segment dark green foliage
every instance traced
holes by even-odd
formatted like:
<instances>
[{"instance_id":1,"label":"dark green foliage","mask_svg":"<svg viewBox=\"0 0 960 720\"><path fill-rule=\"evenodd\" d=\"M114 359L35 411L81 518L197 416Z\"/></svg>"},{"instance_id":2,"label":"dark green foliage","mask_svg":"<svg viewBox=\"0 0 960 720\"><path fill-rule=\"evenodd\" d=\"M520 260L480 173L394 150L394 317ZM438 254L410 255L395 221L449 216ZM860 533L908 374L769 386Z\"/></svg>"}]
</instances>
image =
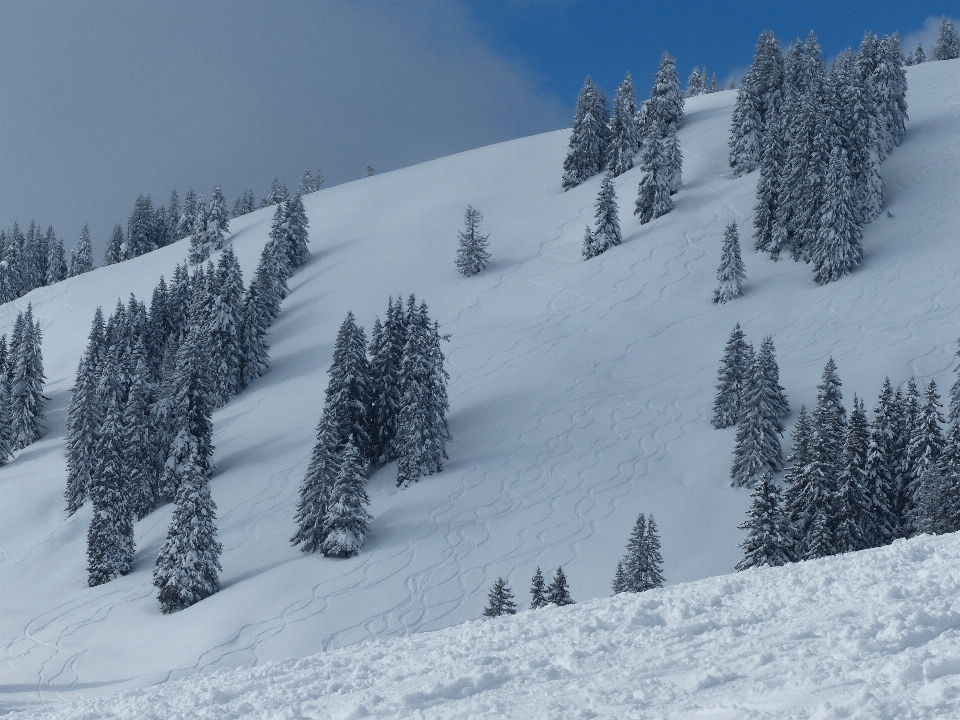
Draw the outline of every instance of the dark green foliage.
<instances>
[{"instance_id":1,"label":"dark green foliage","mask_svg":"<svg viewBox=\"0 0 960 720\"><path fill-rule=\"evenodd\" d=\"M534 610L542 608L549 604L547 597L545 580L539 567L538 566L533 577L530 592L531 596L530 609Z\"/></svg>"},{"instance_id":2,"label":"dark green foliage","mask_svg":"<svg viewBox=\"0 0 960 720\"><path fill-rule=\"evenodd\" d=\"M563 572L562 567L558 567L553 579L547 589L546 594L546 599L549 604L560 606L570 605L574 603L569 591L567 580Z\"/></svg>"},{"instance_id":3,"label":"dark green foliage","mask_svg":"<svg viewBox=\"0 0 960 720\"><path fill-rule=\"evenodd\" d=\"M763 474L753 491L751 508L748 512L748 519L738 528L749 533L740 546L744 551L744 558L735 567L738 572L754 567L769 566L781 566L793 560L792 552L793 544L789 523L783 510L780 492L773 480L772 474L768 471Z\"/></svg>"},{"instance_id":4,"label":"dark green foliage","mask_svg":"<svg viewBox=\"0 0 960 720\"><path fill-rule=\"evenodd\" d=\"M489 235L482 235L480 231L481 213L469 204L464 215L465 229L457 233L459 241L456 263L459 273L465 277L470 277L482 271L490 260L490 254L487 249Z\"/></svg>"},{"instance_id":5,"label":"dark green foliage","mask_svg":"<svg viewBox=\"0 0 960 720\"><path fill-rule=\"evenodd\" d=\"M325 530L323 543L321 549L324 555L330 557L350 557L356 554L364 544L371 518L366 508L370 502L366 490L365 463L355 446L349 440L338 459L338 471L329 495L324 522Z\"/></svg>"},{"instance_id":6,"label":"dark green foliage","mask_svg":"<svg viewBox=\"0 0 960 720\"><path fill-rule=\"evenodd\" d=\"M745 340L745 335L737 322L726 344L724 353L718 373L717 394L714 403L714 413L711 423L715 428L720 429L735 425L738 421L741 409L741 398L745 387L749 379L749 374L752 364L752 350Z\"/></svg>"},{"instance_id":7,"label":"dark green foliage","mask_svg":"<svg viewBox=\"0 0 960 720\"><path fill-rule=\"evenodd\" d=\"M486 617L498 617L505 614L513 615L517 613L517 608L513 594L506 582L503 578L498 578L491 590L488 597L488 606L484 609L483 614Z\"/></svg>"}]
</instances>

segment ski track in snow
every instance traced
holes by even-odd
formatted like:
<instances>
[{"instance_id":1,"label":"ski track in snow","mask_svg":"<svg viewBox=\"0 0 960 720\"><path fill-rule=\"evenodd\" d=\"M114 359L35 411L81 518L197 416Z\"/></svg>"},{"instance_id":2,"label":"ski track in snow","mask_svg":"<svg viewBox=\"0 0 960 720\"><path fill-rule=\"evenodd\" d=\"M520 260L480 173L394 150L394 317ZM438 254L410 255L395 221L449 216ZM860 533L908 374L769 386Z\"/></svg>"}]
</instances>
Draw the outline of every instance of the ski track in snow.
<instances>
[{"instance_id":1,"label":"ski track in snow","mask_svg":"<svg viewBox=\"0 0 960 720\"><path fill-rule=\"evenodd\" d=\"M832 353L838 364L847 406L856 391L871 408L885 374L900 385L912 374L949 388L960 315L956 191L960 184L960 60L911 68L907 137L882 166L889 211L865 228L866 261L854 274L825 288L815 287L810 267L787 260L774 263L752 251L751 222L756 173L734 180L725 161L732 92L692 99L681 138L685 178L672 213L641 227L632 213L639 170L615 179L624 244L586 263L580 257L583 224L591 223L599 177L563 194L558 187L565 131L505 143L308 195L313 258L291 281L291 293L270 335L272 370L214 416L217 474L212 484L224 550L224 591L188 611L161 617L151 586L152 565L171 514L166 506L137 524L137 561L133 574L97 589L84 588L86 508L65 521L62 509L64 414L74 372L96 304L111 312L117 297L148 299L153 286L184 254L183 244L41 290L0 308L0 333L31 300L44 329L51 418L46 436L0 472L1 711L180 679L202 670L251 666L375 639L441 628L478 616L495 577L506 577L522 603L536 565L548 576L563 564L577 601L605 595L637 512L654 514L662 533L668 580L678 582L729 571L739 557L739 530L748 493L729 489L727 472L734 434L708 427L717 362L735 321L755 344L772 333L792 409L812 405L823 364ZM425 300L452 340L447 346L453 440L446 472L397 492L392 464L371 478L374 521L367 548L346 562L304 556L289 545L298 488L313 442L335 330L349 308L367 328L397 292ZM483 211L493 254L492 266L473 279L458 278L453 266L456 232L468 201ZM718 308L711 303L722 231L729 220L738 222L748 276L743 297ZM233 242L248 279L267 235L273 211L264 210L233 220Z\"/></svg>"}]
</instances>

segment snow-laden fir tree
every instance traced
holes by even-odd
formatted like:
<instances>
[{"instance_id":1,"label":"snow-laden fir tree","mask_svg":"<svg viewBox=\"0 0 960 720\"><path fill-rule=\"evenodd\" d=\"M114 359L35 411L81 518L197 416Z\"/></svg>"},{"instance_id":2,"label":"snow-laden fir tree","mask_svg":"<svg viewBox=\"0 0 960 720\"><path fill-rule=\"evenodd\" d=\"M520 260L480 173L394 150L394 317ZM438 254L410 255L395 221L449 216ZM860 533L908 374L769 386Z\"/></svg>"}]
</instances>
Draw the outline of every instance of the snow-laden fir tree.
<instances>
[{"instance_id":1,"label":"snow-laden fir tree","mask_svg":"<svg viewBox=\"0 0 960 720\"><path fill-rule=\"evenodd\" d=\"M92 246L88 226L85 222L78 244L71 251L68 274L70 278L93 270Z\"/></svg>"},{"instance_id":2,"label":"snow-laden fir tree","mask_svg":"<svg viewBox=\"0 0 960 720\"><path fill-rule=\"evenodd\" d=\"M133 258L156 249L153 206L149 196L138 195L132 212L128 220L125 251L121 254L121 260Z\"/></svg>"},{"instance_id":3,"label":"snow-laden fir tree","mask_svg":"<svg viewBox=\"0 0 960 720\"><path fill-rule=\"evenodd\" d=\"M207 334L208 352L213 389L211 400L216 408L223 405L241 389L241 374L244 358L242 340L244 317L243 297L244 293L241 270L232 247L228 246L220 255L215 281L216 287L212 297L213 305L207 320Z\"/></svg>"},{"instance_id":4,"label":"snow-laden fir tree","mask_svg":"<svg viewBox=\"0 0 960 720\"><path fill-rule=\"evenodd\" d=\"M312 173L310 168L308 165L303 172L300 179L300 183L298 187L297 194L301 196L308 194L314 191L314 183Z\"/></svg>"},{"instance_id":5,"label":"snow-laden fir tree","mask_svg":"<svg viewBox=\"0 0 960 720\"><path fill-rule=\"evenodd\" d=\"M229 217L224 196L221 188L218 184L214 189L213 196L206 214L207 221L206 226L206 240L211 250L219 250L223 248L224 238L229 231Z\"/></svg>"},{"instance_id":6,"label":"snow-laden fir tree","mask_svg":"<svg viewBox=\"0 0 960 720\"><path fill-rule=\"evenodd\" d=\"M915 378L911 377L908 381L905 391L898 389L894 397L893 453L896 460L896 500L895 504L898 520L898 538L910 537L911 529L910 519L913 511L914 492L915 488L911 486L911 479L915 476L908 451L921 410L921 397Z\"/></svg>"},{"instance_id":7,"label":"snow-laden fir tree","mask_svg":"<svg viewBox=\"0 0 960 720\"><path fill-rule=\"evenodd\" d=\"M309 221L307 217L301 196L297 194L289 202L286 208L288 220L288 228L286 252L291 274L304 265L309 258L310 254L308 247L309 241Z\"/></svg>"},{"instance_id":8,"label":"snow-laden fir tree","mask_svg":"<svg viewBox=\"0 0 960 720\"><path fill-rule=\"evenodd\" d=\"M269 367L269 347L265 340L267 329L273 320L266 299L270 289L267 285L268 281L259 274L254 277L244 296L240 342L241 360L239 371L239 385L242 389L264 374Z\"/></svg>"},{"instance_id":9,"label":"snow-laden fir tree","mask_svg":"<svg viewBox=\"0 0 960 720\"><path fill-rule=\"evenodd\" d=\"M5 465L13 458L13 439L11 419L9 385L6 372L7 354L6 335L0 335L0 467Z\"/></svg>"},{"instance_id":10,"label":"snow-laden fir tree","mask_svg":"<svg viewBox=\"0 0 960 720\"><path fill-rule=\"evenodd\" d=\"M951 387L949 395L947 420L951 423L955 423L960 421L960 363L953 370L957 374L957 378ZM960 358L960 350L955 354ZM960 345L960 339L957 344Z\"/></svg>"},{"instance_id":11,"label":"snow-laden fir tree","mask_svg":"<svg viewBox=\"0 0 960 720\"><path fill-rule=\"evenodd\" d=\"M660 550L660 542L655 523L652 516L647 520L644 514L640 513L626 545L626 552L618 567L619 583L615 577L614 592L641 592L663 586L662 566L663 562Z\"/></svg>"},{"instance_id":12,"label":"snow-laden fir tree","mask_svg":"<svg viewBox=\"0 0 960 720\"><path fill-rule=\"evenodd\" d=\"M366 167L365 172L363 177L368 178L374 176L376 173L374 166L369 162Z\"/></svg>"},{"instance_id":13,"label":"snow-laden fir tree","mask_svg":"<svg viewBox=\"0 0 960 720\"><path fill-rule=\"evenodd\" d=\"M615 176L619 176L633 167L634 158L638 151L641 143L640 131L636 122L637 107L635 90L629 72L619 86L615 97L610 127L610 140L608 165L609 171Z\"/></svg>"},{"instance_id":14,"label":"snow-laden fir tree","mask_svg":"<svg viewBox=\"0 0 960 720\"><path fill-rule=\"evenodd\" d=\"M72 515L82 506L87 496L91 475L96 459L95 446L102 420L102 410L97 398L97 390L99 383L99 369L103 354L104 330L102 310L98 307L94 317L86 348L81 358L67 411L66 426L67 481L65 493L68 514Z\"/></svg>"},{"instance_id":15,"label":"snow-laden fir tree","mask_svg":"<svg viewBox=\"0 0 960 720\"><path fill-rule=\"evenodd\" d=\"M239 196L234 205L231 215L234 218L236 218L254 211L257 207L255 196L252 189L247 189L244 193Z\"/></svg>"},{"instance_id":16,"label":"snow-laden fir tree","mask_svg":"<svg viewBox=\"0 0 960 720\"><path fill-rule=\"evenodd\" d=\"M873 220L880 214L883 188L880 172L879 121L875 106L872 77L862 77L847 49L835 60L832 75L836 77L835 98L839 129L839 142L847 154L852 193L858 222L862 224Z\"/></svg>"},{"instance_id":17,"label":"snow-laden fir tree","mask_svg":"<svg viewBox=\"0 0 960 720\"><path fill-rule=\"evenodd\" d=\"M923 64L926 60L926 55L923 49L922 44L918 44L917 48L914 54L914 64Z\"/></svg>"},{"instance_id":18,"label":"snow-laden fir tree","mask_svg":"<svg viewBox=\"0 0 960 720\"><path fill-rule=\"evenodd\" d=\"M368 460L372 454L372 446L369 421L371 396L371 384L369 363L366 354L366 338L363 329L357 325L352 312L348 313L341 325L335 343L332 361L328 371L329 379L325 394L324 410L334 442L334 451L339 453L351 442L363 458Z\"/></svg>"},{"instance_id":19,"label":"snow-laden fir tree","mask_svg":"<svg viewBox=\"0 0 960 720\"><path fill-rule=\"evenodd\" d=\"M517 606L514 600L514 595L504 579L498 577L491 590L488 596L488 605L483 611L484 617L498 617L504 615L514 615L517 611Z\"/></svg>"},{"instance_id":20,"label":"snow-laden fir tree","mask_svg":"<svg viewBox=\"0 0 960 720\"><path fill-rule=\"evenodd\" d=\"M717 394L714 403L714 413L711 423L714 428L721 429L733 426L737 423L741 409L741 398L748 380L753 360L750 347L745 340L745 335L737 322L727 342L718 372Z\"/></svg>"},{"instance_id":21,"label":"snow-laden fir tree","mask_svg":"<svg viewBox=\"0 0 960 720\"><path fill-rule=\"evenodd\" d=\"M47 243L48 247L47 264L45 283L47 285L51 285L67 278L68 274L68 270L65 258L63 243L55 235L52 227L49 227L47 233Z\"/></svg>"},{"instance_id":22,"label":"snow-laden fir tree","mask_svg":"<svg viewBox=\"0 0 960 720\"><path fill-rule=\"evenodd\" d=\"M674 169L670 167L666 139L661 133L661 126L657 125L645 139L641 162L642 178L640 182L634 212L640 219L642 225L673 210L674 204L670 194L674 179Z\"/></svg>"},{"instance_id":23,"label":"snow-laden fir tree","mask_svg":"<svg viewBox=\"0 0 960 720\"><path fill-rule=\"evenodd\" d=\"M679 191L682 181L682 169L683 155L679 143L678 133L674 130L669 130L665 138L664 145L664 151L667 165L668 185L671 196Z\"/></svg>"},{"instance_id":24,"label":"snow-laden fir tree","mask_svg":"<svg viewBox=\"0 0 960 720\"><path fill-rule=\"evenodd\" d=\"M324 539L321 549L325 556L343 558L350 557L356 554L364 544L371 517L367 509L370 503L366 490L365 462L352 442L349 441L338 459L338 471L329 495L324 523L325 528Z\"/></svg>"},{"instance_id":25,"label":"snow-laden fir tree","mask_svg":"<svg viewBox=\"0 0 960 720\"><path fill-rule=\"evenodd\" d=\"M936 468L945 444L945 440L941 426L945 421L940 410L941 406L935 381L931 380L926 389L922 405L911 426L910 438L907 448L907 471L904 478L903 494L910 505L902 518L906 524L904 531L908 537L917 532L920 493L924 476L930 468Z\"/></svg>"},{"instance_id":26,"label":"snow-laden fir tree","mask_svg":"<svg viewBox=\"0 0 960 720\"><path fill-rule=\"evenodd\" d=\"M290 542L294 545L299 545L302 552L314 552L322 548L328 534L327 515L334 484L339 473L339 460L335 445L335 438L326 414L322 413L318 427L316 443L313 448L309 465L299 491L299 498L295 520L298 529Z\"/></svg>"},{"instance_id":27,"label":"snow-laden fir tree","mask_svg":"<svg viewBox=\"0 0 960 720\"><path fill-rule=\"evenodd\" d=\"M749 173L758 168L760 164L763 129L763 124L760 112L760 103L759 90L751 72L748 70L741 83L734 108L731 124L729 163L736 177Z\"/></svg>"},{"instance_id":28,"label":"snow-laden fir tree","mask_svg":"<svg viewBox=\"0 0 960 720\"><path fill-rule=\"evenodd\" d=\"M586 226L583 240L581 246L581 252L584 259L590 259L599 255L600 253L599 249L595 241L592 229L588 226Z\"/></svg>"},{"instance_id":29,"label":"snow-laden fir tree","mask_svg":"<svg viewBox=\"0 0 960 720\"><path fill-rule=\"evenodd\" d=\"M459 242L456 263L458 270L462 276L469 277L477 274L485 268L490 259L490 254L487 249L489 235L482 235L480 228L482 217L480 211L468 204L464 216L464 229L458 232L458 238Z\"/></svg>"},{"instance_id":30,"label":"snow-laden fir tree","mask_svg":"<svg viewBox=\"0 0 960 720\"><path fill-rule=\"evenodd\" d=\"M789 403L784 389L779 382L779 369L775 354L775 347L771 336L766 336L761 343L757 358L760 367L765 376L767 385L771 394L771 403L775 416L781 419L786 418L790 413Z\"/></svg>"},{"instance_id":31,"label":"snow-laden fir tree","mask_svg":"<svg viewBox=\"0 0 960 720\"><path fill-rule=\"evenodd\" d=\"M142 337L138 342L132 357L135 369L123 414L122 442L124 475L129 502L133 516L137 519L145 518L157 505L157 483L160 469L156 460L154 428L151 413L151 406L155 400L154 393L153 376Z\"/></svg>"},{"instance_id":32,"label":"snow-laden fir tree","mask_svg":"<svg viewBox=\"0 0 960 720\"><path fill-rule=\"evenodd\" d=\"M126 243L122 226L117 223L113 228L105 250L103 265L106 266L117 263L124 259Z\"/></svg>"},{"instance_id":33,"label":"snow-laden fir tree","mask_svg":"<svg viewBox=\"0 0 960 720\"><path fill-rule=\"evenodd\" d=\"M618 562L612 587L615 595L626 591L626 586L627 580L622 561Z\"/></svg>"},{"instance_id":34,"label":"snow-laden fir tree","mask_svg":"<svg viewBox=\"0 0 960 720\"><path fill-rule=\"evenodd\" d=\"M405 343L405 333L402 301L391 298L388 303L385 324L381 324L379 318L375 321L369 346L371 389L371 413L370 424L374 449L373 462L384 463L395 459L394 444L396 437L397 418L402 399L401 390L401 367L403 347Z\"/></svg>"},{"instance_id":35,"label":"snow-laden fir tree","mask_svg":"<svg viewBox=\"0 0 960 720\"><path fill-rule=\"evenodd\" d=\"M838 478L836 503L837 523L834 535L835 552L844 553L865 549L872 546L871 539L877 536L865 461L869 450L869 428L862 401L855 395L848 423L843 454L843 467Z\"/></svg>"},{"instance_id":36,"label":"snow-laden fir tree","mask_svg":"<svg viewBox=\"0 0 960 720\"><path fill-rule=\"evenodd\" d=\"M762 362L756 357L750 369L741 397L733 465L731 469L731 485L743 487L752 486L765 471L780 471L783 467L782 452L779 439L784 430L778 414L779 405L777 388L772 387Z\"/></svg>"},{"instance_id":37,"label":"snow-laden fir tree","mask_svg":"<svg viewBox=\"0 0 960 720\"><path fill-rule=\"evenodd\" d=\"M289 199L289 192L285 184L279 181L275 176L271 182L269 192L261 201L260 208L263 208L278 204Z\"/></svg>"},{"instance_id":38,"label":"snow-laden fir tree","mask_svg":"<svg viewBox=\"0 0 960 720\"><path fill-rule=\"evenodd\" d=\"M210 246L208 241L207 212L202 193L197 197L197 206L190 232L189 262L193 265L200 265L210 257Z\"/></svg>"},{"instance_id":39,"label":"snow-laden fir tree","mask_svg":"<svg viewBox=\"0 0 960 720\"><path fill-rule=\"evenodd\" d=\"M323 174L319 165L318 164L316 174L314 180L314 191L319 191L322 187L324 183L325 179Z\"/></svg>"},{"instance_id":40,"label":"snow-laden fir tree","mask_svg":"<svg viewBox=\"0 0 960 720\"><path fill-rule=\"evenodd\" d=\"M588 75L578 97L568 153L563 165L564 172L561 187L566 191L580 184L602 170L607 160L610 140L605 99Z\"/></svg>"},{"instance_id":41,"label":"snow-laden fir tree","mask_svg":"<svg viewBox=\"0 0 960 720\"><path fill-rule=\"evenodd\" d=\"M881 117L883 118L883 137L888 152L900 144L905 133L905 124L908 119L906 95L907 91L907 84L900 36L895 31L894 35L883 37L879 49L879 63L876 73L875 89Z\"/></svg>"},{"instance_id":42,"label":"snow-laden fir tree","mask_svg":"<svg viewBox=\"0 0 960 720\"><path fill-rule=\"evenodd\" d=\"M952 533L960 530L960 476L954 474L948 475L938 466L928 468L923 477L918 492L915 517L915 534L939 534Z\"/></svg>"},{"instance_id":43,"label":"snow-laden fir tree","mask_svg":"<svg viewBox=\"0 0 960 720\"><path fill-rule=\"evenodd\" d=\"M194 446L183 464L183 471L175 500L175 508L165 541L161 547L154 567L153 582L158 590L158 599L163 613L171 613L187 608L220 590L219 573L222 569L219 559L223 546L217 541L216 518L216 506L210 493L209 482L209 463L198 446Z\"/></svg>"},{"instance_id":44,"label":"snow-laden fir tree","mask_svg":"<svg viewBox=\"0 0 960 720\"><path fill-rule=\"evenodd\" d=\"M121 392L116 375L116 365L111 361L107 366L102 384L109 387L104 394L107 398L103 422L97 436L95 467L90 479L89 490L93 513L87 536L88 582L90 586L99 585L131 572L134 556L133 516L130 507L123 465L123 421L120 396Z\"/></svg>"},{"instance_id":45,"label":"snow-laden fir tree","mask_svg":"<svg viewBox=\"0 0 960 720\"><path fill-rule=\"evenodd\" d=\"M717 272L717 277L719 284L714 293L713 302L722 304L735 297L741 295L743 282L746 278L744 265L741 256L739 238L736 222L731 222L726 226L721 253L721 260Z\"/></svg>"},{"instance_id":46,"label":"snow-laden fir tree","mask_svg":"<svg viewBox=\"0 0 960 720\"><path fill-rule=\"evenodd\" d=\"M789 524L783 509L780 491L774 482L772 474L768 470L761 477L754 489L747 520L738 528L749 533L740 546L744 551L744 558L734 567L738 572L751 568L767 566L778 567L791 562L793 545Z\"/></svg>"},{"instance_id":47,"label":"snow-laden fir tree","mask_svg":"<svg viewBox=\"0 0 960 720\"><path fill-rule=\"evenodd\" d=\"M650 97L650 105L647 112L647 125L643 130L656 126L662 129L665 136L668 130L679 130L684 123L683 96L676 70L675 59L665 50L662 55ZM645 138L648 132L643 132Z\"/></svg>"},{"instance_id":48,"label":"snow-laden fir tree","mask_svg":"<svg viewBox=\"0 0 960 720\"><path fill-rule=\"evenodd\" d=\"M560 606L575 604L570 594L567 580L561 565L557 570L553 578L546 591L546 599L549 604Z\"/></svg>"},{"instance_id":49,"label":"snow-laden fir tree","mask_svg":"<svg viewBox=\"0 0 960 720\"><path fill-rule=\"evenodd\" d=\"M888 376L881 391L871 424L864 469L865 481L870 500L871 533L867 539L870 548L888 544L898 537L899 520L896 507L898 493L897 486L899 475L898 467L900 460L895 451L894 438L896 433L897 413L894 403L894 393Z\"/></svg>"},{"instance_id":50,"label":"snow-laden fir tree","mask_svg":"<svg viewBox=\"0 0 960 720\"><path fill-rule=\"evenodd\" d=\"M947 60L960 58L960 38L951 20L943 16L939 27L938 38L935 45L933 56L934 60Z\"/></svg>"},{"instance_id":51,"label":"snow-laden fir tree","mask_svg":"<svg viewBox=\"0 0 960 720\"><path fill-rule=\"evenodd\" d=\"M774 106L768 114L761 145L759 172L756 193L756 203L754 208L755 250L767 252L773 249L775 223L777 216L785 158L785 140L784 126L779 109Z\"/></svg>"},{"instance_id":52,"label":"snow-laden fir tree","mask_svg":"<svg viewBox=\"0 0 960 720\"><path fill-rule=\"evenodd\" d=\"M283 282L282 294L284 298L287 292L286 281L294 272L294 267L291 263L291 237L290 216L288 208L289 200L283 200L278 203L272 220L269 236L270 240L265 247L264 252L268 252L266 248L270 248L269 252L274 255L279 275Z\"/></svg>"},{"instance_id":53,"label":"snow-laden fir tree","mask_svg":"<svg viewBox=\"0 0 960 720\"><path fill-rule=\"evenodd\" d=\"M286 260L279 256L276 244L271 241L266 244L262 250L255 274L250 286L251 290L255 287L258 302L267 319L267 327L273 323L279 315L282 303L287 294L286 275Z\"/></svg>"},{"instance_id":54,"label":"snow-laden fir tree","mask_svg":"<svg viewBox=\"0 0 960 720\"><path fill-rule=\"evenodd\" d=\"M595 207L595 218L596 228L591 234L591 244L589 249L592 254L587 255L586 239L584 247L584 256L588 258L601 254L612 247L620 245L622 241L622 236L619 221L616 194L611 173L607 173L602 182Z\"/></svg>"},{"instance_id":55,"label":"snow-laden fir tree","mask_svg":"<svg viewBox=\"0 0 960 720\"><path fill-rule=\"evenodd\" d=\"M857 205L853 195L846 152L838 147L834 147L831 153L823 195L823 203L820 210L820 221L812 256L815 271L814 280L822 285L848 275L863 259L862 234L859 222Z\"/></svg>"},{"instance_id":56,"label":"snow-laden fir tree","mask_svg":"<svg viewBox=\"0 0 960 720\"><path fill-rule=\"evenodd\" d=\"M706 93L706 84L705 75L701 73L699 66L693 69L688 77L687 87L684 94L685 98L695 97Z\"/></svg>"},{"instance_id":57,"label":"snow-laden fir tree","mask_svg":"<svg viewBox=\"0 0 960 720\"><path fill-rule=\"evenodd\" d=\"M765 132L771 115L774 111L779 109L783 100L784 88L784 59L778 42L772 31L764 31L760 36L756 47L753 61L748 71L754 84L759 103L758 108L761 124L761 134Z\"/></svg>"},{"instance_id":58,"label":"snow-laden fir tree","mask_svg":"<svg viewBox=\"0 0 960 720\"><path fill-rule=\"evenodd\" d=\"M32 305L28 305L28 309L23 315L23 325L22 338L17 343L11 343L13 370L11 381L11 423L14 449L19 450L38 440L44 427L43 423L47 398L43 394L44 374L41 349L42 335L39 323L33 320Z\"/></svg>"},{"instance_id":59,"label":"snow-laden fir tree","mask_svg":"<svg viewBox=\"0 0 960 720\"><path fill-rule=\"evenodd\" d=\"M533 577L530 592L531 596L530 609L534 610L546 607L549 603L547 596L545 580L540 568L538 566Z\"/></svg>"}]
</instances>

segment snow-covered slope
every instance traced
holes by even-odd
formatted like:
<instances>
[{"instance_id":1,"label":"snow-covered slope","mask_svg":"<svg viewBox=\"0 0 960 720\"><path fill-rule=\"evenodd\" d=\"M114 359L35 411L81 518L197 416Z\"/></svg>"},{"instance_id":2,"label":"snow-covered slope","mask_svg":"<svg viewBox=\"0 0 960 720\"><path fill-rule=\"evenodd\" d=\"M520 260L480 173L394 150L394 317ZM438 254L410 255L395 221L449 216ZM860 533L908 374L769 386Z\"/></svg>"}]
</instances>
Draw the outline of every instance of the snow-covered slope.
<instances>
[{"instance_id":1,"label":"snow-covered slope","mask_svg":"<svg viewBox=\"0 0 960 720\"><path fill-rule=\"evenodd\" d=\"M625 244L587 263L579 258L583 229L591 220L600 177L564 194L558 184L568 134L560 132L512 141L329 189L306 197L314 258L291 280L291 294L269 336L274 366L268 374L214 416L217 475L212 483L224 553L223 591L184 612L162 617L151 586L151 569L171 515L167 506L137 524L137 558L133 574L94 589L86 587L85 542L89 506L67 520L63 511L63 423L70 387L95 307L109 308L133 290L141 298L187 254L184 243L47 288L0 309L0 331L8 334L17 310L31 300L43 328L50 404L47 435L0 472L0 710L157 683L214 667L250 666L380 637L440 628L479 616L488 587L501 574L522 594L538 564L548 573L562 563L577 601L608 595L615 566L638 511L653 513L661 529L669 583L729 572L736 561L747 492L727 487L733 433L708 426L717 361L733 323L740 321L752 342L773 334L784 384L794 408L814 403L814 389L828 355L837 361L848 405L855 391L872 403L886 374L901 383L912 373L948 386L960 319L960 279L957 244L960 210L960 60L910 67L910 121L904 142L883 165L887 213L865 229L866 261L852 276L824 288L814 286L810 267L745 253L748 277L745 297L719 308L710 303L724 224L733 218L748 236L756 175L733 180L725 163L732 92L693 98L681 136L685 178L673 212L641 228L631 214L639 171L617 178ZM365 551L349 561L302 555L289 545L298 486L312 445L336 329L350 308L368 328L391 296L414 292L453 337L447 349L453 438L447 471L398 493L392 465L371 478L373 528ZM483 211L494 260L484 274L465 280L454 272L456 233L468 202ZM271 213L266 209L233 221L233 242L248 280L268 233Z\"/></svg>"},{"instance_id":2,"label":"snow-covered slope","mask_svg":"<svg viewBox=\"0 0 960 720\"><path fill-rule=\"evenodd\" d=\"M65 720L236 718L513 718L527 720L562 718L819 718L861 718L865 720L960 717L960 534L898 542L889 547L789 566L718 577L642 594L626 594L570 607L521 612L516 616L471 623L431 633L380 640L303 659L264 664L253 669L202 674L156 687L68 705L52 705L23 717Z\"/></svg>"}]
</instances>

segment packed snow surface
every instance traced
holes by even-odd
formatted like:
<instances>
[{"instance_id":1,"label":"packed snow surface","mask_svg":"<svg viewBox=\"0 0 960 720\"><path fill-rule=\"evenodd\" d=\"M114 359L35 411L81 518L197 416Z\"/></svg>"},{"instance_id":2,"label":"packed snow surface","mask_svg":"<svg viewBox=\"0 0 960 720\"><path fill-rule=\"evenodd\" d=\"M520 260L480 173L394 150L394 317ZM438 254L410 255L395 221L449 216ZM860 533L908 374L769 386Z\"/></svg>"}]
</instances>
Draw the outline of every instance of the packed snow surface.
<instances>
[{"instance_id":1,"label":"packed snow surface","mask_svg":"<svg viewBox=\"0 0 960 720\"><path fill-rule=\"evenodd\" d=\"M25 713L24 717L74 720L206 718L221 720L237 718L515 718L522 720L565 718L861 718L865 720L960 717L960 534L895 542L894 546L778 568L753 570L639 594L624 594L565 608L553 607L401 638L383 639L306 658L199 675L147 689Z\"/></svg>"},{"instance_id":2,"label":"packed snow surface","mask_svg":"<svg viewBox=\"0 0 960 720\"><path fill-rule=\"evenodd\" d=\"M744 576L503 622L503 637L489 623L350 651L359 642L444 628L479 616L491 584L503 575L523 599L537 565L549 576L562 564L576 601L607 596L617 562L638 512L653 513L661 531L669 584L728 573L736 562L748 492L728 487L734 431L709 428L716 370L729 330L739 321L753 343L772 333L791 406L812 405L823 365L834 356L848 407L855 391L871 405L886 374L898 385L912 375L949 387L960 318L957 230L960 221L960 60L908 68L910 116L906 138L884 163L885 214L865 228L865 262L848 278L817 288L809 265L771 261L748 250L756 174L734 180L727 165L727 139L734 92L692 98L680 139L686 162L675 211L642 227L631 214L640 170L616 178L624 244L587 263L579 255L585 225L591 223L600 176L563 194L560 183L566 131L515 140L307 195L313 258L291 281L291 293L270 335L272 370L213 416L217 471L212 484L223 548L223 591L187 610L162 616L150 575L172 511L167 505L136 524L137 559L132 574L96 588L86 587L85 537L91 508L64 516L64 415L94 309L135 293L141 299L187 255L186 242L49 287L0 308L0 331L9 334L15 315L31 301L43 332L49 402L46 434L0 471L0 712L146 686L218 668L248 668L234 680L192 680L211 703L230 703L218 687L252 688L283 668L261 664L341 648L289 682L322 699L338 683L372 714L381 682L383 703L405 703L437 714L452 699L476 704L492 689L519 698L519 678L551 684L562 702L590 704L590 688L630 666L640 673L612 684L599 701L611 709L650 699L720 696L778 669L784 687L854 686L857 667L837 668L827 648L857 645L891 687L867 691L895 703L900 682L948 702L955 655L920 657L952 616L926 604L927 579L885 600L891 626L860 623L874 608L848 595L850 621L819 628L820 602L848 589L844 581L809 590L807 566L755 578L757 594L735 594ZM297 492L313 442L336 330L349 309L368 330L394 294L423 298L446 334L453 441L446 471L398 492L393 464L371 477L372 531L360 556L344 561L304 555L290 545ZM744 297L718 307L711 303L724 226L733 219L741 226L747 274ZM481 275L464 280L455 271L457 236L468 203L482 211L494 261ZM248 282L270 228L271 209L232 220L234 246ZM417 684L434 654L398 667L370 653L415 651L416 643L451 645L431 683ZM862 557L904 561L903 574L936 566L935 543L922 541ZM749 628L784 626L793 603L810 627L760 653ZM539 633L556 639L524 658L514 646ZM466 646L487 664L461 670L455 648ZM894 644L907 670L890 669L886 641ZM730 641L707 653L696 649L712 634ZM797 586L765 585L768 577L796 578ZM364 663L335 673L336 658ZM943 569L956 570L956 555L944 552ZM862 566L864 583L885 573ZM747 606L726 603L731 592Z\"/></svg>"}]
</instances>

